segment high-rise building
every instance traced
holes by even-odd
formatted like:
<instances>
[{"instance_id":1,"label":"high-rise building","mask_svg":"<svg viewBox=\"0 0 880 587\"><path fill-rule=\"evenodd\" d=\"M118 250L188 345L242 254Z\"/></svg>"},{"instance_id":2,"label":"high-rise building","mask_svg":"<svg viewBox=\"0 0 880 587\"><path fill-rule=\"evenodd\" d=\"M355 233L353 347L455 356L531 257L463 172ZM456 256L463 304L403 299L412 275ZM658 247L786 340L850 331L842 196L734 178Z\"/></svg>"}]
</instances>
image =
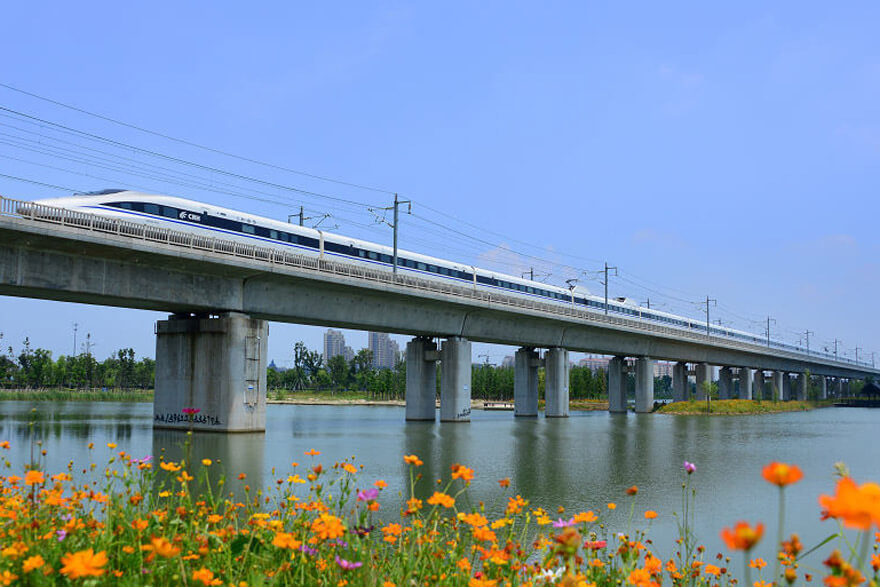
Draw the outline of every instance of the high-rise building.
<instances>
[{"instance_id":1,"label":"high-rise building","mask_svg":"<svg viewBox=\"0 0 880 587\"><path fill-rule=\"evenodd\" d=\"M515 365L515 360L514 356L505 356L502 361L501 367L504 368L514 367Z\"/></svg>"},{"instance_id":2,"label":"high-rise building","mask_svg":"<svg viewBox=\"0 0 880 587\"><path fill-rule=\"evenodd\" d=\"M323 358L325 366L329 360L335 356L340 355L345 356L346 345L343 333L329 328L324 334L324 353Z\"/></svg>"},{"instance_id":3,"label":"high-rise building","mask_svg":"<svg viewBox=\"0 0 880 587\"><path fill-rule=\"evenodd\" d=\"M372 364L373 368L386 368L390 369L395 367L399 352L399 345L389 337L388 333L368 332L368 349L372 354Z\"/></svg>"}]
</instances>

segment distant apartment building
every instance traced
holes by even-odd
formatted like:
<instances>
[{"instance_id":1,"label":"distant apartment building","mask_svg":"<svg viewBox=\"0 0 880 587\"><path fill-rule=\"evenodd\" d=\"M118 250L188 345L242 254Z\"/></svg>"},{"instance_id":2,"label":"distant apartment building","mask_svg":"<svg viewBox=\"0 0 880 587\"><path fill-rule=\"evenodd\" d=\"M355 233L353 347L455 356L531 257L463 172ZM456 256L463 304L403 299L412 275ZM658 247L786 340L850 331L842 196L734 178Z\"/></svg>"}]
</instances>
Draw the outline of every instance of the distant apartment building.
<instances>
[{"instance_id":1,"label":"distant apartment building","mask_svg":"<svg viewBox=\"0 0 880 587\"><path fill-rule=\"evenodd\" d=\"M589 356L582 359L578 362L578 366L587 367L593 371L597 371L599 369L607 369L609 358L602 356Z\"/></svg>"},{"instance_id":2,"label":"distant apartment building","mask_svg":"<svg viewBox=\"0 0 880 587\"><path fill-rule=\"evenodd\" d=\"M368 349L372 354L372 367L378 369L386 368L390 369L394 368L397 362L399 353L399 345L394 341L390 337L387 333L373 332L368 332Z\"/></svg>"},{"instance_id":3,"label":"distant apartment building","mask_svg":"<svg viewBox=\"0 0 880 587\"><path fill-rule=\"evenodd\" d=\"M501 366L503 368L515 367L515 360L514 356L505 356L502 361Z\"/></svg>"},{"instance_id":4,"label":"distant apartment building","mask_svg":"<svg viewBox=\"0 0 880 587\"><path fill-rule=\"evenodd\" d=\"M351 349L346 347L343 333L329 328L324 334L324 352L323 357L325 365L332 358L339 355L345 356L347 361L351 359L347 357L346 348L350 354Z\"/></svg>"}]
</instances>

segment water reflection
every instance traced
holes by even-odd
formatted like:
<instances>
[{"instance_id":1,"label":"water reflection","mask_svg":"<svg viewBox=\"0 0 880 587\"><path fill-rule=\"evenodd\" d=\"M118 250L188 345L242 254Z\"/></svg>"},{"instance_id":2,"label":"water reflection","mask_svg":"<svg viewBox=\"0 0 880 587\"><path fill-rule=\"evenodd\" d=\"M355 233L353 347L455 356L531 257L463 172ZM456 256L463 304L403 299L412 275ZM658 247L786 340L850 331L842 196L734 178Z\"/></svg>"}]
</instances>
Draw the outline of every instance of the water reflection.
<instances>
[{"instance_id":1,"label":"water reflection","mask_svg":"<svg viewBox=\"0 0 880 587\"><path fill-rule=\"evenodd\" d=\"M264 475L265 449L265 433L243 434L219 434L207 432L196 432L189 434L185 431L162 429L154 429L152 436L152 454L157 462L162 455L166 461L185 461L194 465L189 471L200 470L202 459L209 459L214 462L208 469L210 479L215 496L230 493L238 500L243 499L245 484L255 490L265 488L267 484ZM221 479L225 479L223 484L218 483Z\"/></svg>"}]
</instances>

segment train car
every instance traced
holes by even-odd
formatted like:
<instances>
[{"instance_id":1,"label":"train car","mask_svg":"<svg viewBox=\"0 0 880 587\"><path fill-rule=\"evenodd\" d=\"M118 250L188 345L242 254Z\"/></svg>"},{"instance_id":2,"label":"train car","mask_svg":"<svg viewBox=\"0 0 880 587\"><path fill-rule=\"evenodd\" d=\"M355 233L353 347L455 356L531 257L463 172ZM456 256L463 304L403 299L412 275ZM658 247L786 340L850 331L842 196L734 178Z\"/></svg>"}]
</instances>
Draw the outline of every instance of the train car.
<instances>
[{"instance_id":1,"label":"train car","mask_svg":"<svg viewBox=\"0 0 880 587\"><path fill-rule=\"evenodd\" d=\"M290 251L300 254L388 270L393 269L393 249L387 246L182 198L123 190L105 190L66 197L39 200L23 205L19 211L32 217L57 220L59 208L137 223ZM605 300L581 286L563 288L404 250L398 250L398 269L400 273L547 302L565 305L601 314L606 312ZM650 322L682 330L706 332L706 325L695 320L643 307L628 298L615 298L608 301L607 313ZM761 345L765 340L751 333L710 325L709 334ZM773 340L773 346L791 351L799 348Z\"/></svg>"}]
</instances>

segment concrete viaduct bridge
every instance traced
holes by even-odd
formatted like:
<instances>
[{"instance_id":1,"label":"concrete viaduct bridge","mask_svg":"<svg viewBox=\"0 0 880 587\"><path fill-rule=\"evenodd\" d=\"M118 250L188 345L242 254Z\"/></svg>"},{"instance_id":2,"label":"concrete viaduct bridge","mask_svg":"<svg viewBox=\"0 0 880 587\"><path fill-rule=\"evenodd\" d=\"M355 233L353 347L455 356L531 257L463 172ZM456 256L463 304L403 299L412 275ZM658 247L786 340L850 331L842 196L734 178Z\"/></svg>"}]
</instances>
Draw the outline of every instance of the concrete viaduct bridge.
<instances>
[{"instance_id":1,"label":"concrete viaduct bridge","mask_svg":"<svg viewBox=\"0 0 880 587\"><path fill-rule=\"evenodd\" d=\"M784 399L807 397L807 374L817 377L823 398L830 384L842 387L846 381L880 374L874 367L823 355L807 354L676 329L628 317L602 315L579 308L525 299L341 262L60 209L36 219L30 203L0 198L0 294L162 311L173 314L156 325L157 340L154 426L225 431L264 431L268 320L410 334L415 337L407 344L406 419L434 421L437 362L442 365L440 417L443 421L468 421L470 416L471 341L519 345L515 360L515 415L538 415L538 366L545 366L546 417L568 416L569 350L612 355L608 371L610 412L626 412L626 358L635 359L636 412L650 412L653 404L653 364L656 359L675 361L673 383L675 400L685 399L691 364L696 377L698 398L704 396L702 382L711 380L712 366L720 366L719 395L731 398L734 374L738 377L740 399L764 394L766 371ZM190 417L183 408L197 408L199 413ZM542 359L536 349L547 349ZM433 340L444 339L439 349Z\"/></svg>"}]
</instances>

